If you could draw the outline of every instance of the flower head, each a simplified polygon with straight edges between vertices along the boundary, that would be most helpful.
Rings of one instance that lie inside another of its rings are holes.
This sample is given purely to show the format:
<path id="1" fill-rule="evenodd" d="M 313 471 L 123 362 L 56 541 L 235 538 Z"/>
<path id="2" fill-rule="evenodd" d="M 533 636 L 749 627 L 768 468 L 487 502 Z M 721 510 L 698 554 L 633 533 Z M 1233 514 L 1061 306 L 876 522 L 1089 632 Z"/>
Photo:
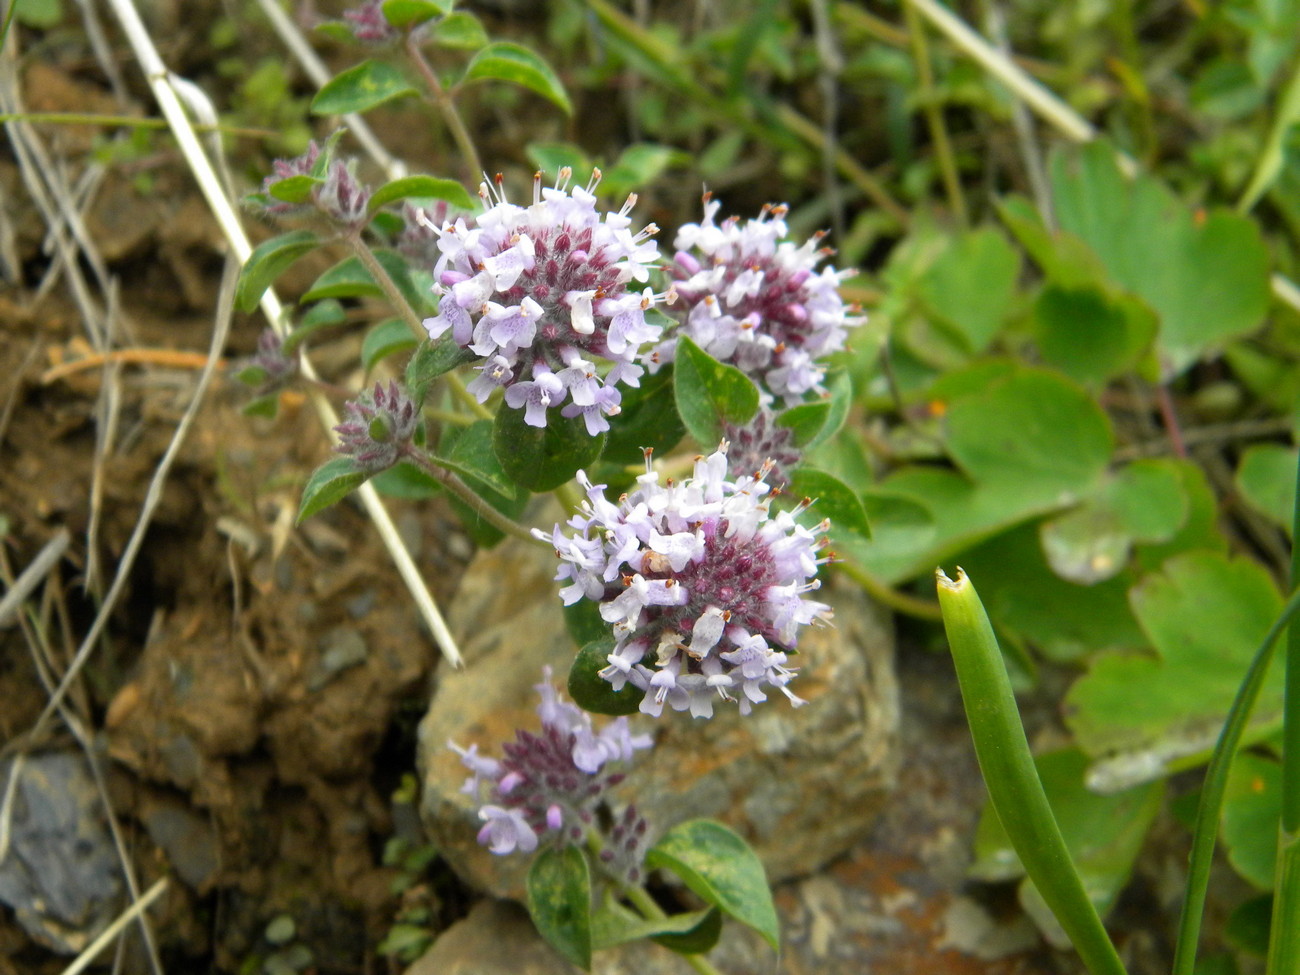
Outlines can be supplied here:
<path id="1" fill-rule="evenodd" d="M 262 190 L 265 201 L 259 206 L 263 212 L 280 216 L 309 213 L 314 209 L 333 222 L 348 228 L 356 228 L 364 225 L 368 218 L 368 206 L 371 195 L 370 188 L 358 180 L 350 166 L 342 160 L 332 160 L 327 167 L 320 160 L 321 149 L 313 140 L 302 155 L 293 158 L 273 160 L 272 173 L 264 179 Z M 275 199 L 270 192 L 272 185 L 293 177 L 317 175 L 320 181 L 312 185 L 306 201 L 302 203 L 293 203 Z M 318 168 L 324 168 L 323 174 L 317 172 Z"/>
<path id="2" fill-rule="evenodd" d="M 724 437 L 729 443 L 729 468 L 738 471 L 759 471 L 765 463 L 770 465 L 769 480 L 780 487 L 789 483 L 791 472 L 802 458 L 802 451 L 795 446 L 793 429 L 776 423 L 775 414 L 764 405 L 751 420 L 742 426 L 724 421 L 723 428 Z"/>
<path id="3" fill-rule="evenodd" d="M 552 542 L 561 561 L 556 580 L 569 583 L 560 593 L 566 605 L 585 598 L 599 602 L 601 617 L 612 625 L 616 643 L 600 675 L 620 690 L 628 681 L 646 692 L 640 710 L 658 716 L 665 704 L 698 717 L 711 717 L 715 700 L 737 700 L 742 715 L 765 698 L 764 687 L 777 687 L 796 704 L 803 703 L 785 688 L 795 673 L 785 665 L 802 626 L 830 616 L 830 608 L 803 595 L 819 586 L 815 577 L 827 522 L 808 530 L 795 519 L 808 503 L 775 514 L 769 508 L 768 464 L 752 475 L 729 480 L 726 442 L 713 455 L 697 458 L 693 477 L 661 485 L 648 460 L 637 490 L 613 503 L 604 496 L 604 485 L 593 485 L 583 471 L 577 475 L 588 496 L 580 512 L 568 521 L 569 535 L 558 524 L 550 535 L 534 530 L 537 536 Z"/>
<path id="4" fill-rule="evenodd" d="M 357 7 L 343 11 L 341 15 L 357 41 L 378 44 L 390 43 L 401 37 L 401 33 L 391 25 L 383 13 L 381 0 L 363 0 Z"/>
<path id="5" fill-rule="evenodd" d="M 543 726 L 539 734 L 517 730 L 515 740 L 503 747 L 504 758 L 497 760 L 478 756 L 476 745 L 466 749 L 449 742 L 471 773 L 462 790 L 486 802 L 478 814 L 484 824 L 477 838 L 495 853 L 531 852 L 548 833 L 558 843 L 579 843 L 595 820 L 595 810 L 610 788 L 624 776 L 607 771 L 609 762 L 630 760 L 634 751 L 652 746 L 649 735 L 632 735 L 626 718 L 618 718 L 596 733 L 589 715 L 562 698 L 551 683 L 551 670 L 545 667 L 543 682 L 536 687 L 542 700 L 537 709 Z M 624 839 L 621 856 L 626 860 L 646 828 L 623 816 L 631 832 Z M 621 865 L 625 873 L 636 866 L 630 863 Z"/>
<path id="6" fill-rule="evenodd" d="M 606 417 L 619 411 L 618 383 L 636 386 L 643 369 L 634 363 L 643 345 L 658 338 L 662 327 L 647 320 L 645 312 L 666 297 L 631 285 L 645 282 L 659 251 L 651 238 L 657 227 L 631 233 L 628 214 L 636 199 L 633 195 L 619 212 L 598 212 L 593 192 L 599 172 L 585 188 L 569 187 L 570 173 L 566 168 L 553 188 L 541 188 L 540 174 L 535 178 L 533 203 L 525 208 L 508 202 L 500 186 L 479 190 L 488 209 L 476 218 L 444 224 L 438 233 L 435 289 L 441 296 L 438 315 L 423 322 L 434 340 L 450 330 L 454 341 L 482 358 L 474 392 L 481 402 L 498 388 L 505 388 L 507 407 L 525 410 L 525 423 L 544 428 L 550 409 L 562 407 L 566 416 L 582 415 L 590 433 L 609 429 Z M 613 369 L 597 368 L 601 361 L 614 363 Z"/>
<path id="7" fill-rule="evenodd" d="M 786 206 L 765 206 L 759 217 L 742 223 L 734 217 L 715 223 L 719 203 L 706 194 L 704 220 L 681 227 L 675 242 L 677 253 L 669 268 L 678 300 L 673 309 L 684 333 L 715 358 L 735 365 L 756 380 L 765 392 L 790 404 L 801 402 L 807 392 L 821 392 L 826 367 L 818 360 L 843 347 L 848 329 L 866 321 L 854 308 L 846 307 L 837 288 L 852 272 L 827 267 L 816 272 L 816 265 L 833 252 L 820 246 L 821 233 L 799 246 L 787 239 Z M 672 359 L 673 348 L 670 342 L 661 344 L 652 355 L 652 365 Z"/>
<path id="8" fill-rule="evenodd" d="M 390 381 L 387 387 L 377 382 L 372 392 L 365 393 L 346 403 L 343 421 L 333 429 L 340 435 L 337 450 L 371 473 L 376 473 L 394 465 L 400 457 L 402 448 L 414 436 L 420 414 L 406 390 L 395 381 Z"/>

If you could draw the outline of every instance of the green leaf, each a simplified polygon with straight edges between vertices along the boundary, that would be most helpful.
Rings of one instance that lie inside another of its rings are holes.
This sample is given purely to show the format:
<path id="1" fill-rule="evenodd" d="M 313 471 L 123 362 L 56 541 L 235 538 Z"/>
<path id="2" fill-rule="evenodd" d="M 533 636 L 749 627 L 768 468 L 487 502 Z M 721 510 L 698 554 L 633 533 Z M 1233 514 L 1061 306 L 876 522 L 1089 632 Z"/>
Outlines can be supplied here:
<path id="1" fill-rule="evenodd" d="M 241 409 L 241 413 L 246 416 L 255 416 L 273 420 L 277 415 L 280 397 L 279 392 L 272 392 L 254 399 L 245 404 Z"/>
<path id="2" fill-rule="evenodd" d="M 489 38 L 481 22 L 472 14 L 462 11 L 457 11 L 446 17 L 433 27 L 430 37 L 433 44 L 443 47 L 462 50 L 477 50 L 487 45 Z"/>
<path id="3" fill-rule="evenodd" d="M 572 114 L 572 105 L 559 79 L 544 59 L 528 48 L 509 42 L 494 42 L 481 49 L 467 66 L 463 81 L 501 80 L 515 83 L 532 91 L 553 102 L 567 114 Z"/>
<path id="4" fill-rule="evenodd" d="M 811 521 L 819 521 L 823 518 L 831 519 L 831 536 L 837 538 L 845 531 L 854 532 L 869 539 L 871 532 L 862 499 L 843 481 L 828 472 L 801 465 L 791 473 L 791 481 L 787 493 L 794 499 L 808 498 L 816 502 L 807 511 Z"/>
<path id="5" fill-rule="evenodd" d="M 739 369 L 722 363 L 706 353 L 687 337 L 682 336 L 678 343 L 674 367 L 674 394 L 678 412 L 687 430 L 701 446 L 711 448 L 722 439 L 724 424 L 743 425 L 753 418 L 759 408 L 759 392 L 753 382 Z"/>
<path id="6" fill-rule="evenodd" d="M 1015 298 L 1016 284 L 1020 269 L 1018 253 L 997 229 L 985 226 L 954 238 L 923 274 L 919 282 L 918 295 L 932 316 L 951 329 L 967 353 L 977 354 L 986 349 L 1005 323 Z"/>
<path id="7" fill-rule="evenodd" d="M 762 864 L 757 855 L 741 837 L 722 823 L 702 818 L 682 823 L 672 829 L 646 854 L 646 865 L 651 868 L 666 868 L 677 874 L 696 895 L 735 919 L 757 930 L 775 950 L 779 948 L 779 924 Z"/>
<path id="8" fill-rule="evenodd" d="M 960 554 L 962 567 L 981 580 L 980 592 L 986 609 L 1001 630 L 1029 643 L 1042 655 L 1057 662 L 1067 662 L 1108 650 L 1136 650 L 1146 643 L 1126 597 L 1133 582 L 1133 573 L 1127 570 L 1088 586 L 1063 579 L 1049 568 L 1039 536 L 1040 527 L 1030 522 L 998 535 Z M 872 522 L 878 539 L 885 530 L 879 517 Z"/>
<path id="9" fill-rule="evenodd" d="M 650 939 L 661 946 L 683 955 L 704 954 L 712 950 L 720 939 L 722 927 L 722 912 L 716 907 L 707 911 L 678 915 L 664 920 L 674 921 L 683 926 L 690 920 L 699 918 L 694 926 L 682 931 L 667 931 L 649 935 Z"/>
<path id="10" fill-rule="evenodd" d="M 1052 569 L 1060 576 L 1074 582 L 1090 584 L 1115 576 L 1126 567 L 1135 544 L 1168 541 L 1186 520 L 1190 509 L 1177 467 L 1170 461 L 1138 461 L 1105 478 L 1098 491 L 1077 508 L 1044 524 L 1041 531 L 1043 546 Z"/>
<path id="11" fill-rule="evenodd" d="M 829 375 L 826 382 L 829 395 L 818 401 L 798 405 L 785 410 L 776 416 L 776 425 L 791 428 L 795 445 L 806 451 L 814 449 L 838 433 L 847 417 L 853 394 L 852 385 L 847 373 L 840 371 Z"/>
<path id="12" fill-rule="evenodd" d="M 436 378 L 477 357 L 467 349 L 457 345 L 450 333 L 445 333 L 436 341 L 422 340 L 408 362 L 404 379 L 408 393 L 417 405 L 422 406 L 432 383 Z"/>
<path id="13" fill-rule="evenodd" d="M 425 500 L 443 493 L 442 485 L 409 461 L 402 461 L 392 467 L 377 474 L 371 481 L 376 491 L 385 496 L 407 500 Z"/>
<path id="14" fill-rule="evenodd" d="M 399 70 L 388 64 L 372 60 L 367 60 L 338 74 L 321 87 L 311 102 L 311 112 L 316 115 L 342 115 L 365 112 L 383 103 L 401 96 L 419 93 Z"/>
<path id="15" fill-rule="evenodd" d="M 539 934 L 564 957 L 585 970 L 590 970 L 592 946 L 591 915 L 591 882 L 587 860 L 579 848 L 568 846 L 561 849 L 547 848 L 538 853 L 529 871 L 526 883 L 527 907 Z"/>
<path id="16" fill-rule="evenodd" d="M 1045 494 L 1057 493 L 1062 501 L 1086 495 L 1109 461 L 1113 443 L 1108 420 L 1091 395 L 1056 373 L 1020 367 L 1004 380 L 990 384 L 978 392 L 955 399 L 948 408 L 946 419 L 947 444 L 954 458 L 976 481 L 1009 486 L 1020 493 L 1029 485 Z"/>
<path id="17" fill-rule="evenodd" d="M 255 248 L 241 270 L 236 287 L 236 306 L 241 312 L 249 313 L 255 310 L 264 292 L 291 265 L 311 251 L 319 244 L 316 236 L 308 230 L 298 230 L 275 237 L 263 242 Z"/>
<path id="18" fill-rule="evenodd" d="M 513 483 L 501 466 L 492 450 L 493 420 L 482 419 L 463 429 L 456 438 L 449 452 L 439 454 L 434 458 L 437 463 L 454 471 L 481 487 L 485 487 L 505 498 L 513 500 L 518 492 Z"/>
<path id="19" fill-rule="evenodd" d="M 593 947 L 598 950 L 645 938 L 651 938 L 663 946 L 682 954 L 704 954 L 715 945 L 721 932 L 721 914 L 715 907 L 661 918 L 645 918 L 614 900 L 610 900 L 593 915 Z"/>
<path id="20" fill-rule="evenodd" d="M 468 487 L 489 505 L 510 518 L 517 518 L 527 504 L 528 494 L 517 489 L 502 470 L 491 447 L 492 421 L 483 419 L 467 427 L 450 430 L 444 435 L 436 462 L 459 474 Z M 455 496 L 449 494 L 449 499 L 474 543 L 482 547 L 494 545 L 504 537 L 504 533 Z"/>
<path id="21" fill-rule="evenodd" d="M 304 174 L 299 174 L 282 179 L 269 184 L 267 191 L 270 196 L 279 201 L 295 204 L 302 204 L 308 202 L 315 187 L 321 185 L 323 180 Z"/>
<path id="22" fill-rule="evenodd" d="M 637 192 L 653 184 L 672 163 L 688 164 L 693 160 L 690 155 L 668 146 L 646 143 L 635 143 L 624 149 L 612 166 L 603 169 L 601 190 L 616 199 L 621 199 L 631 192 Z"/>
<path id="23" fill-rule="evenodd" d="M 595 437 L 590 436 L 581 417 L 565 418 L 556 409 L 548 413 L 546 427 L 540 428 L 526 424 L 524 410 L 503 407 L 497 411 L 493 433 L 493 448 L 504 471 L 519 486 L 538 493 L 551 490 L 570 480 L 576 472 L 597 460 L 605 444 L 605 433 Z"/>
<path id="24" fill-rule="evenodd" d="M 350 298 L 383 295 L 383 291 L 359 259 L 355 256 L 344 259 L 322 274 L 300 301 L 307 302 L 330 298 Z M 417 286 L 409 266 L 403 257 L 395 251 L 377 248 L 372 254 L 392 280 L 406 301 L 417 314 L 429 312 L 432 306 L 432 294 L 428 289 Z"/>
<path id="25" fill-rule="evenodd" d="M 1300 463 L 1300 451 L 1277 444 L 1256 444 L 1247 448 L 1243 454 L 1235 478 L 1236 487 L 1250 504 L 1289 532 L 1291 531 L 1294 512 L 1297 468 Z"/>
<path id="26" fill-rule="evenodd" d="M 1167 560 L 1162 571 L 1145 576 L 1129 595 L 1136 617 L 1158 655 L 1108 654 L 1098 658 L 1067 694 L 1067 721 L 1079 744 L 1092 755 L 1142 748 L 1173 757 L 1208 749 L 1213 744 L 1245 670 L 1281 607 L 1281 600 L 1267 571 L 1256 563 L 1215 553 L 1191 552 Z M 1280 667 L 1275 667 L 1260 694 L 1256 715 L 1261 721 L 1277 715 L 1281 694 Z"/>
<path id="27" fill-rule="evenodd" d="M 298 524 L 323 509 L 336 503 L 367 480 L 368 474 L 357 466 L 350 458 L 338 457 L 328 461 L 315 470 L 304 487 L 297 519 Z"/>
<path id="28" fill-rule="evenodd" d="M 597 641 L 608 641 L 611 630 L 610 625 L 601 618 L 598 602 L 584 598 L 563 607 L 563 614 L 568 632 L 575 645 L 580 648 Z M 599 663 L 593 668 L 593 672 L 606 665 L 602 656 Z M 611 652 L 607 648 L 604 653 Z"/>
<path id="29" fill-rule="evenodd" d="M 1273 890 L 1281 805 L 1282 768 L 1276 760 L 1248 752 L 1241 752 L 1235 756 L 1229 775 L 1222 811 L 1222 837 L 1230 863 L 1239 874 L 1260 890 Z"/>
<path id="30" fill-rule="evenodd" d="M 392 26 L 399 29 L 409 28 L 449 13 L 452 6 L 451 2 L 433 2 L 433 0 L 384 0 L 381 7 L 384 18 Z"/>
<path id="31" fill-rule="evenodd" d="M 1145 304 L 1131 296 L 1120 294 L 1111 295 L 1099 286 L 1067 287 L 1048 283 L 1034 304 L 1034 323 L 1044 359 L 1077 381 L 1099 385 L 1122 372 L 1132 369 L 1149 346 L 1156 332 L 1156 317 Z"/>
<path id="32" fill-rule="evenodd" d="M 609 664 L 607 658 L 613 651 L 615 642 L 608 632 L 607 623 L 604 636 L 582 646 L 571 666 L 567 683 L 568 692 L 575 703 L 584 710 L 592 713 L 616 716 L 629 715 L 638 711 L 645 693 L 629 682 L 616 692 L 610 683 L 599 676 L 598 672 Z"/>
<path id="33" fill-rule="evenodd" d="M 673 368 L 669 365 L 653 375 L 646 375 L 641 378 L 639 388 L 627 388 L 622 391 L 621 412 L 611 425 L 603 456 L 604 460 L 623 465 L 637 465 L 643 461 L 643 450 L 647 448 L 662 456 L 672 450 L 686 432 L 678 414 L 672 393 Z"/>
<path id="34" fill-rule="evenodd" d="M 418 343 L 405 322 L 400 317 L 383 321 L 371 328 L 363 338 L 360 355 L 361 363 L 368 374 L 378 362 L 390 355 L 416 348 Z"/>
<path id="35" fill-rule="evenodd" d="M 1098 913 L 1104 916 L 1127 881 L 1153 818 L 1160 809 L 1164 789 L 1162 782 L 1154 782 L 1110 795 L 1100 795 L 1085 788 L 1084 780 L 1089 760 L 1079 749 L 1069 748 L 1036 756 L 1035 765 L 1062 834 L 1086 890 Z M 1003 881 L 1023 876 L 1024 869 L 991 804 L 986 804 L 976 832 L 975 857 L 969 875 L 983 881 Z M 1060 930 L 1029 880 L 1021 890 L 1021 899 L 1043 931 L 1055 934 Z M 1059 944 L 1059 935 L 1051 940 Z"/>
<path id="36" fill-rule="evenodd" d="M 1157 345 L 1166 374 L 1178 374 L 1204 355 L 1221 347 L 1229 338 L 1250 332 L 1261 324 L 1270 302 L 1269 256 L 1257 224 L 1247 217 L 1219 209 L 1196 215 L 1155 178 L 1143 175 L 1131 181 L 1120 173 L 1113 149 L 1100 141 L 1087 145 L 1075 155 L 1059 154 L 1052 161 L 1051 174 L 1056 212 L 1060 227 L 1090 245 L 1115 281 L 1145 300 L 1159 318 Z"/>
<path id="37" fill-rule="evenodd" d="M 391 181 L 378 188 L 372 195 L 368 205 L 369 212 L 373 213 L 382 207 L 399 200 L 410 198 L 430 198 L 444 201 L 463 210 L 475 209 L 475 201 L 460 182 L 423 175 L 406 177 Z"/>
<path id="38" fill-rule="evenodd" d="M 296 327 L 285 337 L 282 347 L 282 353 L 287 356 L 291 355 L 303 341 L 320 329 L 340 324 L 346 321 L 346 314 L 337 301 L 327 300 L 316 304 L 306 312 Z"/>

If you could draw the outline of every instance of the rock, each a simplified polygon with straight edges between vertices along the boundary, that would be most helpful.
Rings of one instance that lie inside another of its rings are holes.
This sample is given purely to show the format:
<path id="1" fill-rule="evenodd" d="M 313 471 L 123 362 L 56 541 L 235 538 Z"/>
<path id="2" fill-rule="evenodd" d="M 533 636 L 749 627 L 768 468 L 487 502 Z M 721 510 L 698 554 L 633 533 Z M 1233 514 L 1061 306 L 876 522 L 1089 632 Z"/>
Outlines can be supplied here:
<path id="1" fill-rule="evenodd" d="M 580 970 L 565 960 L 538 935 L 526 911 L 518 905 L 507 901 L 484 900 L 478 903 L 465 919 L 457 922 L 445 931 L 422 957 L 406 969 L 406 975 L 576 975 Z"/>
<path id="2" fill-rule="evenodd" d="M 620 791 L 661 832 L 688 818 L 718 818 L 740 832 L 757 850 L 773 883 L 814 871 L 864 837 L 894 784 L 897 770 L 898 695 L 893 666 L 893 640 L 882 612 L 857 589 L 831 584 L 818 594 L 835 609 L 835 626 L 805 630 L 796 662 L 801 672 L 790 688 L 809 703 L 796 710 L 778 693 L 744 719 L 732 708 L 719 708 L 711 721 L 666 711 L 660 720 L 635 715 L 634 730 L 655 732 L 656 748 L 638 754 Z M 553 581 L 555 558 L 540 547 L 510 542 L 478 555 L 469 568 L 450 615 L 468 666 L 443 677 L 420 729 L 420 767 L 424 789 L 422 812 L 433 840 L 453 868 L 474 886 L 498 896 L 520 897 L 529 857 L 495 857 L 476 843 L 478 823 L 472 799 L 459 791 L 467 773 L 445 743 L 479 744 L 481 754 L 498 755 L 517 727 L 537 730 L 535 685 L 546 663 L 563 679 L 574 653 Z"/>
<path id="3" fill-rule="evenodd" d="M 118 860 L 102 816 L 102 800 L 82 755 L 56 752 L 26 756 L 20 764 L 10 761 L 0 766 L 0 783 L 7 783 L 17 764 L 19 778 L 14 795 L 8 848 L 0 865 L 0 901 L 10 906 L 23 928 L 38 941 L 60 954 L 78 954 L 107 926 L 120 906 L 122 891 Z"/>

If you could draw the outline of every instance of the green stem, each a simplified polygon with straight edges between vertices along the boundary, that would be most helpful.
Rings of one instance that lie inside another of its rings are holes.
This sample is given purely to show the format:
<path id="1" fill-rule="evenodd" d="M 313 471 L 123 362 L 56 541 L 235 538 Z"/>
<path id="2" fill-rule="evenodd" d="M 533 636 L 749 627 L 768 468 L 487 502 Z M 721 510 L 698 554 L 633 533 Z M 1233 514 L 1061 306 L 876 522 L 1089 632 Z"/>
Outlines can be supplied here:
<path id="1" fill-rule="evenodd" d="M 1300 970 L 1300 834 L 1282 831 L 1275 871 L 1275 888 L 1269 950 L 1267 960 L 1266 975 L 1293 975 Z"/>
<path id="2" fill-rule="evenodd" d="M 869 595 L 888 608 L 911 617 L 932 622 L 942 621 L 942 613 L 938 604 L 931 601 L 918 598 L 894 589 L 857 564 L 849 561 L 839 561 L 832 564 L 835 570 L 843 573 L 855 582 Z"/>
<path id="3" fill-rule="evenodd" d="M 642 885 L 630 883 L 620 877 L 604 874 L 616 885 L 619 890 L 645 919 L 664 920 L 669 916 L 654 900 Z M 705 956 L 698 954 L 679 955 L 700 975 L 721 975 Z M 599 855 L 605 846 L 603 839 L 593 830 L 587 833 L 587 844 L 592 854 L 591 861 L 602 871 L 604 866 Z"/>
<path id="4" fill-rule="evenodd" d="M 473 180 L 483 179 L 484 173 L 477 150 L 451 95 L 442 85 L 416 40 L 414 34 L 407 34 L 405 50 L 410 60 L 423 79 L 459 150 Z"/>
<path id="5" fill-rule="evenodd" d="M 1198 807 L 1189 860 L 1187 890 L 1179 925 L 1172 975 L 1193 975 L 1197 945 L 1207 893 L 1214 849 L 1229 770 L 1249 721 L 1250 714 L 1267 675 L 1276 643 L 1300 608 L 1300 592 L 1293 594 L 1256 653 L 1231 707 L 1207 769 Z"/>
<path id="6" fill-rule="evenodd" d="M 954 155 L 936 90 L 925 34 L 924 24 L 911 0 L 905 0 L 904 7 L 913 57 L 916 65 L 923 109 L 947 194 L 957 223 L 963 229 L 969 226 L 969 216 Z"/>
<path id="7" fill-rule="evenodd" d="M 344 240 L 352 252 L 362 264 L 416 339 L 421 342 L 428 340 L 429 334 L 423 325 L 419 316 L 407 301 L 391 277 L 362 238 L 359 229 L 344 235 Z"/>
<path id="8" fill-rule="evenodd" d="M 1042 786 L 1019 715 L 1003 657 L 980 599 L 963 571 L 959 570 L 956 582 L 937 572 L 939 600 L 975 749 L 991 803 L 1029 877 L 1075 947 L 1088 970 L 1095 975 L 1125 975 L 1125 969 L 1079 877 Z"/>
<path id="9" fill-rule="evenodd" d="M 532 543 L 550 547 L 549 543 L 534 536 L 528 528 L 511 519 L 494 508 L 472 490 L 453 472 L 441 466 L 425 452 L 408 444 L 403 448 L 402 455 L 436 480 L 487 522 L 506 534 Z"/>
<path id="10" fill-rule="evenodd" d="M 350 249 L 366 269 L 417 340 L 422 342 L 428 340 L 429 335 L 415 311 L 406 300 L 394 281 L 361 237 L 358 230 L 344 236 Z M 481 419 L 492 419 L 494 415 L 472 396 L 458 377 L 449 373 L 442 376 L 458 399 L 472 412 Z"/>

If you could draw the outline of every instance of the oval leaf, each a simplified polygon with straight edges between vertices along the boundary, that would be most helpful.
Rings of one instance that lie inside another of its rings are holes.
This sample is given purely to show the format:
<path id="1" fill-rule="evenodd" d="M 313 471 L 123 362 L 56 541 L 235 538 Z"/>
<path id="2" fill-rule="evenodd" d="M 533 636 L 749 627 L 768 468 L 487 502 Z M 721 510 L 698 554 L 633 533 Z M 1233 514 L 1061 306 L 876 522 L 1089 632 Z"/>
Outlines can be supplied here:
<path id="1" fill-rule="evenodd" d="M 380 296 L 383 292 L 368 271 L 356 257 L 347 257 L 321 275 L 302 298 L 302 302 L 333 298 Z M 405 260 L 397 252 L 378 248 L 373 255 L 390 277 L 408 304 L 420 315 L 431 309 L 431 293 L 417 285 Z"/>
<path id="2" fill-rule="evenodd" d="M 479 19 L 472 14 L 462 11 L 458 11 L 449 15 L 433 27 L 430 38 L 434 44 L 443 47 L 464 50 L 477 50 L 487 45 L 490 40 Z"/>
<path id="3" fill-rule="evenodd" d="M 321 87 L 311 103 L 311 112 L 317 115 L 342 115 L 364 112 L 396 97 L 418 93 L 398 69 L 382 62 L 368 60 L 337 75 Z"/>
<path id="4" fill-rule="evenodd" d="M 806 497 L 816 502 L 809 510 L 816 519 L 829 518 L 832 524 L 832 531 L 851 531 L 870 538 L 870 529 L 864 505 L 858 494 L 843 481 L 830 473 L 813 468 L 799 467 L 792 472 L 788 493 L 797 499 Z"/>
<path id="5" fill-rule="evenodd" d="M 317 331 L 323 328 L 344 323 L 347 316 L 337 301 L 324 301 L 315 305 L 306 312 L 297 326 L 285 337 L 282 347 L 282 353 L 287 356 L 292 354 L 303 341 Z"/>
<path id="6" fill-rule="evenodd" d="M 644 449 L 650 448 L 657 455 L 665 455 L 679 442 L 686 431 L 677 412 L 672 393 L 673 371 L 671 365 L 654 375 L 642 376 L 639 388 L 626 389 L 621 402 L 621 412 L 609 432 L 603 459 L 626 465 L 634 465 L 642 462 Z"/>
<path id="7" fill-rule="evenodd" d="M 682 823 L 672 829 L 646 854 L 647 867 L 669 869 L 676 873 L 695 894 L 737 920 L 755 929 L 776 950 L 779 946 L 779 926 L 765 872 L 757 855 L 739 835 L 723 824 L 712 820 L 698 819 Z"/>
<path id="8" fill-rule="evenodd" d="M 701 445 L 709 448 L 722 438 L 724 422 L 742 426 L 754 417 L 759 407 L 759 392 L 753 382 L 740 370 L 720 362 L 700 349 L 694 342 L 684 336 L 679 339 L 674 368 L 674 393 L 678 411 L 686 428 Z"/>
<path id="9" fill-rule="evenodd" d="M 679 954 L 703 954 L 709 952 L 717 943 L 721 935 L 722 923 L 722 912 L 716 908 L 703 912 L 696 925 L 686 930 L 678 931 L 667 931 L 649 936 L 652 941 Z M 688 915 L 678 915 L 667 920 L 678 920 L 682 924 L 694 917 L 698 917 L 701 911 Z"/>
<path id="10" fill-rule="evenodd" d="M 390 319 L 380 323 L 369 330 L 363 340 L 360 356 L 363 367 L 368 372 L 381 360 L 387 356 L 414 348 L 418 344 L 410 330 L 402 319 Z"/>
<path id="11" fill-rule="evenodd" d="M 295 262 L 317 246 L 317 238 L 308 230 L 299 230 L 284 234 L 263 242 L 255 248 L 242 268 L 236 287 L 236 308 L 245 313 L 252 312 L 257 306 L 263 294 L 276 278 Z"/>
<path id="12" fill-rule="evenodd" d="M 599 457 L 605 442 L 605 434 L 593 437 L 587 434 L 583 420 L 579 417 L 566 418 L 553 411 L 547 418 L 547 426 L 542 429 L 525 424 L 524 410 L 503 407 L 497 413 L 493 434 L 493 447 L 501 466 L 517 485 L 534 492 L 549 491 L 569 481 L 578 470 L 589 465 Z"/>
<path id="13" fill-rule="evenodd" d="M 821 400 L 792 407 L 781 412 L 776 419 L 777 425 L 791 428 L 795 445 L 806 451 L 811 450 L 835 435 L 842 426 L 847 416 L 852 397 L 852 385 L 846 373 L 838 371 L 827 379 L 829 395 Z"/>
<path id="14" fill-rule="evenodd" d="M 405 383 L 408 393 L 417 405 L 422 405 L 431 384 L 438 377 L 475 358 L 472 352 L 456 344 L 450 333 L 441 336 L 437 341 L 422 341 L 409 361 L 405 373 Z"/>
<path id="15" fill-rule="evenodd" d="M 297 519 L 298 523 L 325 508 L 336 503 L 367 480 L 368 475 L 349 458 L 339 457 L 326 462 L 314 471 L 304 488 Z"/>
<path id="16" fill-rule="evenodd" d="M 299 174 L 271 183 L 267 188 L 268 194 L 277 200 L 294 204 L 306 203 L 309 199 L 314 188 L 321 184 L 323 180 L 304 174 Z"/>
<path id="17" fill-rule="evenodd" d="M 548 64 L 536 53 L 520 45 L 508 42 L 498 42 L 487 45 L 478 52 L 467 67 L 463 81 L 500 80 L 508 81 L 529 89 L 553 102 L 567 114 L 572 114 L 572 105 L 560 81 Z"/>
<path id="18" fill-rule="evenodd" d="M 643 938 L 651 938 L 665 947 L 683 954 L 703 954 L 715 946 L 721 931 L 721 912 L 712 907 L 662 918 L 645 918 L 616 901 L 610 900 L 593 914 L 593 947 L 599 950 Z"/>
<path id="19" fill-rule="evenodd" d="M 407 198 L 430 198 L 444 200 L 460 209 L 469 210 L 474 208 L 475 202 L 463 185 L 454 180 L 421 175 L 407 177 L 391 181 L 377 189 L 372 195 L 368 206 L 371 213 L 390 203 Z"/>
<path id="20" fill-rule="evenodd" d="M 448 13 L 451 7 L 451 2 L 439 3 L 428 0 L 386 0 L 380 5 L 385 20 L 394 27 L 400 29 L 411 27 Z"/>
<path id="21" fill-rule="evenodd" d="M 629 715 L 637 712 L 645 693 L 630 683 L 625 684 L 621 690 L 615 691 L 610 683 L 599 676 L 598 672 L 608 664 L 607 657 L 612 653 L 615 643 L 611 636 L 606 635 L 583 646 L 571 666 L 567 683 L 568 691 L 575 703 L 584 710 L 593 713 L 615 716 Z"/>
<path id="22" fill-rule="evenodd" d="M 589 869 L 586 859 L 580 850 L 574 847 L 545 849 L 537 855 L 529 872 L 526 885 L 528 910 L 540 935 L 563 956 L 585 970 L 590 968 L 592 947 L 591 924 L 591 890 Z"/>

